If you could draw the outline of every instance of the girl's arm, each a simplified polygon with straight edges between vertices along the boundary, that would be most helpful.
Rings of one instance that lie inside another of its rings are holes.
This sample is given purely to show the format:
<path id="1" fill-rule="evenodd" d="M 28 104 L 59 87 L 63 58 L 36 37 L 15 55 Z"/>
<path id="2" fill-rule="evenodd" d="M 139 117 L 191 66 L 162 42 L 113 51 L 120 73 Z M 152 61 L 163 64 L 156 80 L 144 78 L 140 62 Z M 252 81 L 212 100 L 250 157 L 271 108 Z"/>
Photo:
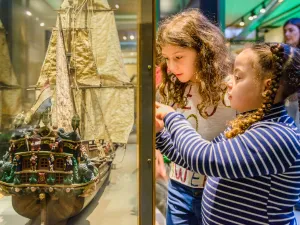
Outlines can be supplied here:
<path id="1" fill-rule="evenodd" d="M 188 166 L 185 162 L 183 158 L 177 149 L 175 149 L 175 147 L 172 140 L 171 141 L 171 136 L 169 132 L 165 129 L 164 130 L 156 134 L 156 149 L 160 150 L 162 154 L 166 155 L 171 161 L 183 167 L 188 168 Z M 223 136 L 224 135 L 221 135 L 217 137 L 211 142 L 218 142 L 222 140 Z"/>
<path id="2" fill-rule="evenodd" d="M 161 151 L 161 153 L 168 157 L 168 159 L 177 164 L 185 168 L 188 168 L 187 164 L 186 164 L 178 151 L 174 149 L 174 145 L 172 140 L 170 139 L 170 135 L 164 128 L 164 130 L 156 134 L 156 148 Z"/>
<path id="3" fill-rule="evenodd" d="M 210 176 L 232 178 L 252 177 L 256 176 L 281 173 L 287 170 L 293 163 L 300 152 L 300 145 L 296 135 L 291 129 L 280 123 L 268 122 L 262 122 L 248 130 L 244 134 L 239 135 L 234 138 L 215 143 L 204 140 L 190 125 L 183 115 L 173 112 L 167 115 L 164 120 L 165 126 L 170 134 L 171 141 L 166 142 L 166 150 L 164 151 L 178 151 L 189 168 L 196 172 Z M 165 143 L 160 142 L 157 145 L 160 149 Z M 172 143 L 172 145 L 167 144 Z"/>

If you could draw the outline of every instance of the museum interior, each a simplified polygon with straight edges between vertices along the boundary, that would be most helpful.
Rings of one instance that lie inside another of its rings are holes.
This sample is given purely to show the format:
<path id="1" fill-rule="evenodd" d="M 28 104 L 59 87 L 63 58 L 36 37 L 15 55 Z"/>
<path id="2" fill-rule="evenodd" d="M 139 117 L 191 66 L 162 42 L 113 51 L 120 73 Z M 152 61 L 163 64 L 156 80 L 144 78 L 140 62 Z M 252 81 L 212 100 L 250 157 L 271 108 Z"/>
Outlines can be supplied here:
<path id="1" fill-rule="evenodd" d="M 156 158 L 155 151 L 154 113 L 158 75 L 158 59 L 156 55 L 156 32 L 162 21 L 171 16 L 193 8 L 200 10 L 208 19 L 220 29 L 226 40 L 226 46 L 233 58 L 238 55 L 246 44 L 257 42 L 286 42 L 284 25 L 290 18 L 300 18 L 300 0 L 155 0 L 0 0 L 0 225 L 33 225 L 37 224 L 50 225 L 128 225 L 167 224 L 164 211 L 159 209 L 157 200 L 158 194 L 155 173 Z M 300 24 L 298 20 L 298 46 L 300 46 Z M 300 223 L 300 211 L 294 210 L 296 218 Z M 160 196 L 166 204 L 166 196 Z"/>

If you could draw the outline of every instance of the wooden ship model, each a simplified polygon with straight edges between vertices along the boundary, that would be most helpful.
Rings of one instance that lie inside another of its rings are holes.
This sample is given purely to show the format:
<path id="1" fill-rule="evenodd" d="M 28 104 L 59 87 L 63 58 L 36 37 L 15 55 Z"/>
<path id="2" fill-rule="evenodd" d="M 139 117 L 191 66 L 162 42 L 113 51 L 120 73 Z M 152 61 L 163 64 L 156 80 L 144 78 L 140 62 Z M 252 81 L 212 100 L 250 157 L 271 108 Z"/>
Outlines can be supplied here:
<path id="1" fill-rule="evenodd" d="M 12 196 L 12 205 L 17 213 L 32 220 L 36 224 L 58 224 L 77 214 L 88 205 L 109 176 L 115 154 L 116 148 L 121 146 L 125 147 L 134 122 L 133 115 L 134 93 L 133 86 L 125 72 L 121 56 L 121 50 L 115 23 L 113 11 L 105 1 L 99 0 L 64 0 L 58 13 L 56 27 L 53 28 L 48 48 L 39 79 L 34 89 L 37 93 L 37 100 L 31 109 L 26 113 L 22 113 L 17 116 L 13 124 L 15 129 L 10 141 L 10 146 L 0 163 L 0 194 Z"/>
<path id="2" fill-rule="evenodd" d="M 75 115 L 72 121 L 74 131 L 66 133 L 63 129 L 49 126 L 50 113 L 46 112 L 42 114 L 43 127 L 36 126 L 34 129 L 28 128 L 22 128 L 22 116 L 14 123 L 16 128 L 11 138 L 9 151 L 4 155 L 0 170 L 0 175 L 1 179 L 0 183 L 1 193 L 5 195 L 12 195 L 12 205 L 16 212 L 25 217 L 32 219 L 36 225 L 37 223 L 46 224 L 55 224 L 64 221 L 68 218 L 77 214 L 88 204 L 109 176 L 112 161 L 114 157 L 114 148 L 107 149 L 103 156 L 95 160 L 89 158 L 87 150 L 88 144 L 80 140 L 80 137 L 76 131 L 79 124 L 79 117 Z"/>

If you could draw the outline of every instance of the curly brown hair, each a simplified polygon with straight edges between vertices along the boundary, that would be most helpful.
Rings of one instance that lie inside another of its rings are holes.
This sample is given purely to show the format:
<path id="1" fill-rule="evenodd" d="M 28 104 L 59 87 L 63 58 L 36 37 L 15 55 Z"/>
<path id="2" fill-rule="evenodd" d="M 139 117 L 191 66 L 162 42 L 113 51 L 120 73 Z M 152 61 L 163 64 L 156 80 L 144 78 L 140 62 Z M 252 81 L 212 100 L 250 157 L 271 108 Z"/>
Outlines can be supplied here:
<path id="1" fill-rule="evenodd" d="M 280 95 L 279 99 L 283 100 L 300 89 L 300 50 L 284 44 L 272 43 L 262 43 L 260 44 L 255 44 L 248 47 L 257 55 L 257 59 L 253 59 L 253 63 L 256 70 L 257 78 L 258 80 L 271 79 L 271 85 L 262 94 L 264 100 L 260 108 L 256 110 L 238 115 L 237 118 L 230 122 L 231 130 L 227 131 L 225 134 L 227 138 L 232 138 L 243 133 L 254 123 L 260 121 L 271 108 L 274 103 L 276 95 Z M 279 88 L 281 89 L 279 93 Z"/>
<path id="2" fill-rule="evenodd" d="M 187 102 L 184 93 L 188 83 L 181 83 L 173 74 L 169 75 L 167 73 L 167 63 L 162 54 L 162 48 L 167 45 L 179 46 L 183 48 L 190 48 L 196 50 L 197 54 L 196 62 L 197 80 L 199 84 L 199 94 L 202 100 L 200 104 L 197 107 L 201 116 L 205 118 L 209 116 L 206 112 L 206 109 L 211 106 L 216 108 L 221 99 L 226 88 L 225 87 L 224 78 L 231 72 L 232 66 L 232 60 L 227 49 L 225 39 L 219 28 L 210 22 L 199 10 L 191 9 L 172 16 L 164 20 L 160 25 L 157 33 L 156 48 L 158 60 L 162 70 L 162 82 L 159 88 L 159 92 L 163 99 L 163 103 L 168 104 L 172 104 L 176 103 L 180 107 L 186 106 Z"/>

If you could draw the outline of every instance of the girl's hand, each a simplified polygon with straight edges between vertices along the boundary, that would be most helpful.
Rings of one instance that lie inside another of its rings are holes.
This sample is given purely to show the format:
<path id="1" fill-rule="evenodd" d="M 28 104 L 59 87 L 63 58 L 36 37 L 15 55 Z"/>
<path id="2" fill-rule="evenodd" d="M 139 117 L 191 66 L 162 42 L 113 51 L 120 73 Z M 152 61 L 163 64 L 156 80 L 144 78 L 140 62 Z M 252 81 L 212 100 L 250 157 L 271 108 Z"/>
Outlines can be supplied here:
<path id="1" fill-rule="evenodd" d="M 155 125 L 156 133 L 161 132 L 159 131 L 163 130 L 164 126 L 164 124 L 163 120 L 162 120 L 155 118 Z"/>
<path id="2" fill-rule="evenodd" d="M 161 120 L 163 120 L 168 113 L 176 111 L 171 107 L 157 102 L 155 103 L 156 105 L 156 119 Z"/>

